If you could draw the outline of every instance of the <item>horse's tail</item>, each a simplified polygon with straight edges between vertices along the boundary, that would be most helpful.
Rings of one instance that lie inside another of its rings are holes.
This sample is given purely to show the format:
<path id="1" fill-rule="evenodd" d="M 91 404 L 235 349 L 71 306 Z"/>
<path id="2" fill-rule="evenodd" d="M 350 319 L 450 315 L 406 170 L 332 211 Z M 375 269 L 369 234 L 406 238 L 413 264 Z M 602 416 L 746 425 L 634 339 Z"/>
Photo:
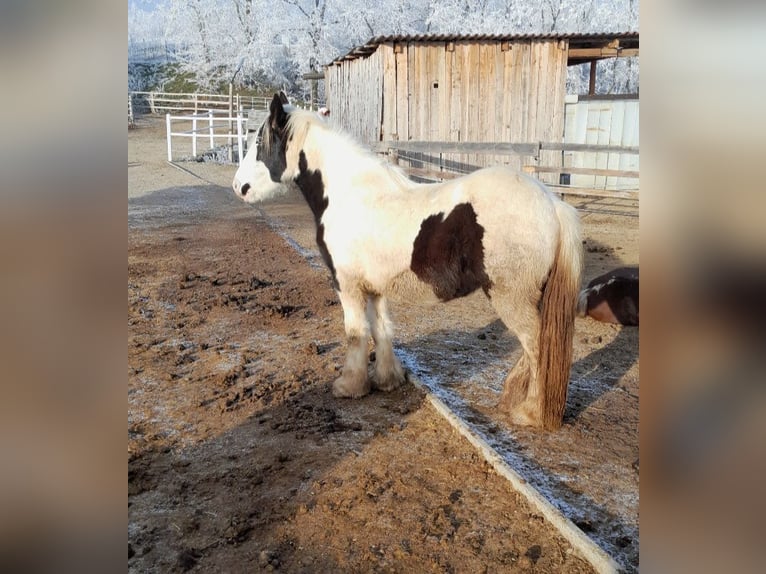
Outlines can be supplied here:
<path id="1" fill-rule="evenodd" d="M 557 251 L 548 278 L 544 287 L 540 306 L 541 322 L 538 345 L 539 353 L 537 376 L 543 395 L 542 424 L 545 429 L 554 430 L 562 426 L 573 351 L 574 323 L 579 299 L 583 261 L 580 221 L 575 209 L 562 201 L 555 201 L 559 225 L 559 238 Z"/>

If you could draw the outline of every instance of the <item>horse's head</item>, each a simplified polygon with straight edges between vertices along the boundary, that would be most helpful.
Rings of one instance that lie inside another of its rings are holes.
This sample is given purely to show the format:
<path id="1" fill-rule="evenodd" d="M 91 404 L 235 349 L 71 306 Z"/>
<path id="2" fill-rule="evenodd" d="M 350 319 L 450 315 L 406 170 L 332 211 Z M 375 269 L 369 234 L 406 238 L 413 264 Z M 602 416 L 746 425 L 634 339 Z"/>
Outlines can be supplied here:
<path id="1" fill-rule="evenodd" d="M 254 203 L 272 197 L 281 191 L 281 185 L 286 168 L 286 152 L 287 138 L 286 131 L 287 119 L 292 108 L 285 94 L 281 92 L 275 95 L 271 103 L 269 116 L 262 125 L 255 139 L 255 146 L 249 149 L 235 175 L 232 185 L 235 193 L 242 199 L 250 203 Z"/>

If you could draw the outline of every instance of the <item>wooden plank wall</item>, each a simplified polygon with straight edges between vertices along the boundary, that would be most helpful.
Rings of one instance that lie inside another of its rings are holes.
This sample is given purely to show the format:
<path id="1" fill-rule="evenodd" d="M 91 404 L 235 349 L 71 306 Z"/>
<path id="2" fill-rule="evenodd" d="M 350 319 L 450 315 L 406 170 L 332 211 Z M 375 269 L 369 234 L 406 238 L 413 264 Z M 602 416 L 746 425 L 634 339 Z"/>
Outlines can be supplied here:
<path id="1" fill-rule="evenodd" d="M 325 71 L 326 93 L 327 106 L 331 111 L 331 118 L 361 142 L 370 143 L 380 141 L 382 127 L 383 65 L 383 51 L 379 50 L 366 58 L 359 58 L 328 67 Z"/>
<path id="2" fill-rule="evenodd" d="M 344 128 L 365 142 L 395 140 L 475 142 L 559 142 L 563 139 L 566 80 L 567 41 L 510 42 L 415 42 L 382 44 L 370 57 L 351 60 L 328 68 L 326 72 L 327 101 L 333 116 Z M 444 161 L 462 164 L 466 167 L 505 164 L 521 168 L 521 158 L 507 155 L 443 154 Z M 546 166 L 561 162 L 561 151 L 544 151 L 539 161 Z M 541 174 L 541 179 L 555 177 L 551 174 Z"/>

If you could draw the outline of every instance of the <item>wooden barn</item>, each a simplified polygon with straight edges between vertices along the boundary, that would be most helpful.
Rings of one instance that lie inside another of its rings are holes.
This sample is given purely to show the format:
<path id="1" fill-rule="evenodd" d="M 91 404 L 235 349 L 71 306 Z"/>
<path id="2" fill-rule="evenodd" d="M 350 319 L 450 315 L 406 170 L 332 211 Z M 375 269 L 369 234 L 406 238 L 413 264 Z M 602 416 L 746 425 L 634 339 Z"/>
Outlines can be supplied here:
<path id="1" fill-rule="evenodd" d="M 619 34 L 519 35 L 429 35 L 377 37 L 331 62 L 325 69 L 326 99 L 334 120 L 362 141 L 374 146 L 381 142 L 485 142 L 522 144 L 526 142 L 562 142 L 564 127 L 567 66 L 589 62 L 594 72 L 597 59 L 638 55 L 638 33 Z M 469 162 L 475 165 L 501 162 L 519 165 L 518 155 L 506 149 L 504 155 L 474 155 Z M 469 151 L 471 146 L 452 146 L 454 150 Z M 561 152 L 541 152 L 539 159 L 545 162 L 545 156 Z"/>

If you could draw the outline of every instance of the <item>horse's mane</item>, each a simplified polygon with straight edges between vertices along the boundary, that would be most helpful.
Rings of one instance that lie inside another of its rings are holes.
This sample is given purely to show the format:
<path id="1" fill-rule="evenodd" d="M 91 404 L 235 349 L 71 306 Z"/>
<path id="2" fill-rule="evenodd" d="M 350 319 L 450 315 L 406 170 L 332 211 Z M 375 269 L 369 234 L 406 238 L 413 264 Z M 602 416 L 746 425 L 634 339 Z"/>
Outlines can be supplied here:
<path id="1" fill-rule="evenodd" d="M 287 131 L 292 138 L 291 145 L 295 145 L 299 148 L 303 147 L 309 130 L 313 127 L 317 127 L 327 134 L 339 144 L 350 152 L 367 159 L 371 165 L 376 165 L 399 187 L 408 188 L 418 184 L 411 180 L 402 169 L 390 163 L 356 141 L 351 136 L 336 125 L 329 124 L 314 112 L 298 109 L 293 109 L 288 116 Z"/>

